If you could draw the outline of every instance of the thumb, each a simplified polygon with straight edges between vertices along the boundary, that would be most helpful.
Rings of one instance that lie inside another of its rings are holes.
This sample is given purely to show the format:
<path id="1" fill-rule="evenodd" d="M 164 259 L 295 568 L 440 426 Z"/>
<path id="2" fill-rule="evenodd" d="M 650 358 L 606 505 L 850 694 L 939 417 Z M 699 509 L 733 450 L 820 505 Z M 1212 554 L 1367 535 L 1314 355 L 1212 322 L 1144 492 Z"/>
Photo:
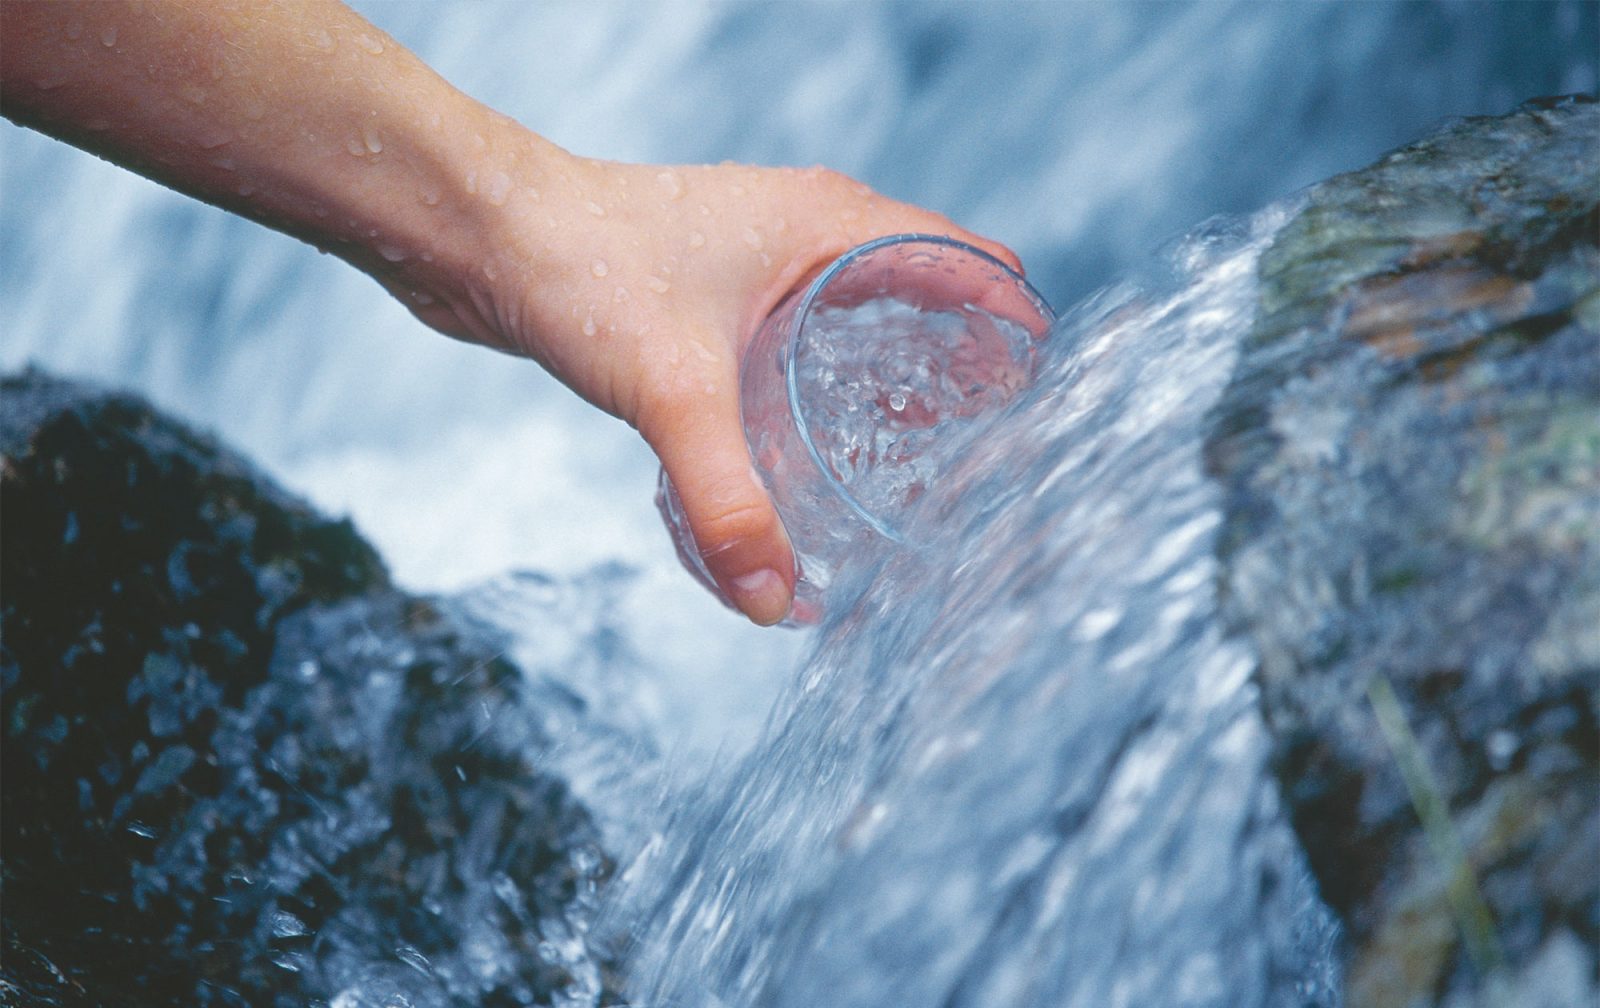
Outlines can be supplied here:
<path id="1" fill-rule="evenodd" d="M 790 613 L 795 575 L 793 551 L 780 519 L 749 458 L 736 408 L 716 408 L 709 399 L 690 415 L 674 414 L 643 434 L 658 456 L 678 495 L 700 556 L 722 594 L 750 619 L 763 627 L 778 623 Z"/>

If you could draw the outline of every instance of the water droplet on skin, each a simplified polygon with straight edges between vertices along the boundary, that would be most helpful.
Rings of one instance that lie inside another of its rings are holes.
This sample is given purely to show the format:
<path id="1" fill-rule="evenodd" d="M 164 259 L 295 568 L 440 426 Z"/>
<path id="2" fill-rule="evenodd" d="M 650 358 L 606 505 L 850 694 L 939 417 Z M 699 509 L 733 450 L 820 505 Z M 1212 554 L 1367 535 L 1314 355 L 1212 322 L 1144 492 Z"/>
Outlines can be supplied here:
<path id="1" fill-rule="evenodd" d="M 711 213 L 709 206 L 702 204 L 697 208 L 700 215 L 709 217 Z"/>
<path id="2" fill-rule="evenodd" d="M 467 193 L 476 195 L 477 191 L 477 175 L 475 171 L 470 171 L 466 176 L 464 182 Z"/>
<path id="3" fill-rule="evenodd" d="M 367 235 L 370 238 L 377 238 L 380 232 L 374 228 L 368 230 Z"/>
<path id="4" fill-rule="evenodd" d="M 594 216 L 599 217 L 605 216 L 605 210 L 597 203 L 590 201 L 586 203 L 586 208 L 589 213 Z"/>
<path id="5" fill-rule="evenodd" d="M 506 201 L 512 186 L 512 181 L 506 173 L 498 171 L 490 174 L 486 180 L 485 195 L 490 204 L 497 206 L 503 205 Z"/>
<path id="6" fill-rule="evenodd" d="M 331 52 L 335 47 L 335 42 L 330 33 L 318 27 L 309 33 L 309 38 L 313 46 L 317 49 L 324 52 Z"/>
<path id="7" fill-rule="evenodd" d="M 779 217 L 773 222 L 772 227 L 775 232 L 780 234 L 785 232 L 788 226 L 785 218 Z"/>
<path id="8" fill-rule="evenodd" d="M 346 149 L 351 156 L 360 157 L 364 157 L 367 153 L 365 145 L 359 137 L 352 136 L 346 140 Z"/>
<path id="9" fill-rule="evenodd" d="M 587 317 L 582 325 L 582 331 L 584 336 L 593 336 L 596 332 L 596 325 L 592 317 Z"/>
<path id="10" fill-rule="evenodd" d="M 195 105 L 201 105 L 206 101 L 207 95 L 206 91 L 202 88 L 194 85 L 188 85 L 180 88 L 180 94 L 183 99 L 188 102 Z"/>
<path id="11" fill-rule="evenodd" d="M 743 241 L 753 249 L 758 250 L 763 247 L 763 241 L 761 235 L 753 228 L 746 227 L 742 234 Z"/>
<path id="12" fill-rule="evenodd" d="M 376 55 L 384 52 L 384 47 L 381 41 L 366 34 L 362 34 L 357 37 L 357 43 L 364 49 L 370 53 Z"/>
<path id="13" fill-rule="evenodd" d="M 485 278 L 491 282 L 498 280 L 498 272 L 492 264 L 485 264 L 482 268 L 482 272 Z"/>
<path id="14" fill-rule="evenodd" d="M 195 137 L 195 142 L 201 149 L 210 150 L 220 147 L 230 142 L 232 135 L 222 130 L 215 130 L 202 133 Z"/>
<path id="15" fill-rule="evenodd" d="M 225 171 L 232 171 L 235 167 L 235 160 L 229 157 L 219 157 L 212 160 L 211 164 L 216 167 Z"/>
<path id="16" fill-rule="evenodd" d="M 381 256 L 386 260 L 393 263 L 403 262 L 406 257 L 404 252 L 401 248 L 390 245 L 380 245 L 378 250 Z"/>
<path id="17" fill-rule="evenodd" d="M 432 263 L 434 259 L 433 255 L 428 252 L 422 252 L 419 257 L 422 262 L 427 263 Z"/>
<path id="18" fill-rule="evenodd" d="M 676 200 L 684 194 L 684 186 L 681 178 L 674 170 L 668 169 L 657 174 L 657 180 L 662 190 L 669 200 Z"/>
<path id="19" fill-rule="evenodd" d="M 313 208 L 315 216 L 324 219 L 329 216 L 329 210 L 324 206 L 319 204 Z"/>
<path id="20" fill-rule="evenodd" d="M 108 48 L 115 46 L 118 36 L 118 29 L 114 24 L 106 27 L 101 31 L 100 38 L 103 45 Z"/>
<path id="21" fill-rule="evenodd" d="M 419 198 L 423 204 L 430 206 L 436 206 L 440 203 L 441 197 L 441 193 L 436 189 L 430 187 L 419 192 Z"/>
<path id="22" fill-rule="evenodd" d="M 617 303 L 622 303 L 628 300 L 630 295 L 624 287 L 618 286 L 615 290 L 613 300 Z"/>
<path id="23" fill-rule="evenodd" d="M 363 141 L 364 145 L 368 151 L 374 154 L 381 153 L 383 149 L 383 142 L 374 128 L 369 126 L 364 130 L 363 137 Z"/>
<path id="24" fill-rule="evenodd" d="M 663 294 L 670 290 L 670 283 L 660 277 L 652 276 L 646 279 L 646 284 L 649 289 L 658 294 Z"/>
<path id="25" fill-rule="evenodd" d="M 609 271 L 608 265 L 604 260 L 596 259 L 591 266 L 591 273 L 598 278 L 606 276 Z"/>
<path id="26" fill-rule="evenodd" d="M 412 291 L 411 296 L 414 302 L 419 306 L 425 307 L 434 303 L 435 299 L 430 295 L 424 292 Z"/>
<path id="27" fill-rule="evenodd" d="M 253 194 L 256 190 L 253 185 L 246 183 L 241 183 L 237 189 L 237 194 L 242 197 L 247 197 Z"/>
<path id="28" fill-rule="evenodd" d="M 692 231 L 688 237 L 688 246 L 691 248 L 698 248 L 703 246 L 706 240 L 704 235 L 698 231 Z"/>

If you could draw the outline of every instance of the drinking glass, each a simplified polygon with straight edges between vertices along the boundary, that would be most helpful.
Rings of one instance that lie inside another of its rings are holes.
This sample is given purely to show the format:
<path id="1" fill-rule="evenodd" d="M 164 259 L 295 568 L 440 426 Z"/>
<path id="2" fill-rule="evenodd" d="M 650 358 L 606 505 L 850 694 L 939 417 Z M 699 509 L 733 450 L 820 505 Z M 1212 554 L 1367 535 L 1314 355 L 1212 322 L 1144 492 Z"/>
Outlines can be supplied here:
<path id="1" fill-rule="evenodd" d="M 999 408 L 1032 379 L 1037 345 L 1056 318 L 1047 302 L 1007 264 L 970 245 L 940 236 L 901 234 L 870 241 L 843 254 L 785 297 L 761 325 L 743 352 L 740 380 L 741 416 L 749 450 L 789 535 L 797 561 L 795 603 L 787 624 L 804 626 L 820 619 L 831 587 L 849 562 L 903 541 L 902 518 L 938 474 L 938 443 L 975 418 Z M 727 604 L 695 546 L 678 495 L 663 470 L 656 500 L 686 569 Z"/>

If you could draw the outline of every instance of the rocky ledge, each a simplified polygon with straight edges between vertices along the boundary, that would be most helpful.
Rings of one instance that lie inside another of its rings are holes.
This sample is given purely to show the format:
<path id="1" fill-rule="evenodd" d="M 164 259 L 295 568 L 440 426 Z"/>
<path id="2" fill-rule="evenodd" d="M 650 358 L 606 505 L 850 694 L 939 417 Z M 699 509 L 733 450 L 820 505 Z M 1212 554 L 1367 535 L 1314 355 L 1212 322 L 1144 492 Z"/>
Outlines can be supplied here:
<path id="1" fill-rule="evenodd" d="M 1588 98 L 1534 102 L 1503 118 L 1463 120 L 1362 170 L 1317 185 L 1260 261 L 1261 310 L 1208 438 L 1208 465 L 1226 488 L 1222 588 L 1229 621 L 1257 647 L 1262 704 L 1272 733 L 1282 793 L 1326 900 L 1345 921 L 1349 950 L 1345 997 L 1351 1008 L 1562 1006 L 1599 1003 L 1600 877 L 1600 222 L 1600 107 Z"/>
<path id="2" fill-rule="evenodd" d="M 548 713 L 490 633 L 391 586 L 377 555 L 346 523 L 326 520 L 261 477 L 247 462 L 135 400 L 28 373 L 0 385 L 4 521 L 0 528 L 4 788 L 0 792 L 4 946 L 0 1000 L 9 1005 L 200 1006 L 506 1005 L 605 1002 L 612 967 L 579 939 L 609 867 L 589 812 L 544 762 Z"/>

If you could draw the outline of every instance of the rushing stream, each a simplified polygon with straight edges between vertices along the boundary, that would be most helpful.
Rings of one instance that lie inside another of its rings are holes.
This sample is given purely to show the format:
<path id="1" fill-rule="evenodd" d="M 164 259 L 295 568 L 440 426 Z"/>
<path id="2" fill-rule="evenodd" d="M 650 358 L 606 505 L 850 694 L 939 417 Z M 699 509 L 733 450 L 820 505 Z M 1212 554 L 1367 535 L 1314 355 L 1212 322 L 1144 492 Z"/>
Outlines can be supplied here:
<path id="1" fill-rule="evenodd" d="M 551 769 L 591 811 L 619 870 L 601 907 L 591 885 L 564 916 L 541 922 L 539 954 L 575 978 L 561 1008 L 598 1004 L 603 960 L 618 954 L 634 1008 L 1337 1006 L 1338 929 L 1317 896 L 1267 770 L 1267 739 L 1250 676 L 1256 656 L 1219 626 L 1215 573 L 1220 491 L 1201 469 L 1204 419 L 1231 376 L 1257 293 L 1255 263 L 1306 184 L 1365 162 L 1450 115 L 1503 112 L 1533 94 L 1595 89 L 1594 4 L 1203 4 L 543 5 L 371 5 L 368 15 L 466 89 L 580 152 L 634 160 L 826 163 L 1012 244 L 1063 317 L 1046 342 L 1036 380 L 999 415 L 939 452 L 940 473 L 909 518 L 906 547 L 859 558 L 825 624 L 807 633 L 756 632 L 702 596 L 679 567 L 649 500 L 656 465 L 643 448 L 534 370 L 427 336 L 373 285 L 310 251 L 5 124 L 0 252 L 0 366 L 26 363 L 129 388 L 231 440 L 321 507 L 355 516 L 409 589 L 449 592 L 502 575 L 444 605 L 493 628 L 535 689 Z M 382 983 L 356 984 L 331 1006 L 458 1004 L 422 981 L 431 967 L 401 953 Z M 1213 212 L 1242 214 L 1199 229 L 1151 265 L 1151 247 Z M 461 955 L 503 976 L 513 951 L 489 943 Z"/>
<path id="2" fill-rule="evenodd" d="M 728 781 L 665 829 L 631 874 L 647 910 L 619 914 L 639 935 L 635 968 L 639 1005 L 1037 1006 L 1335 1004 L 1328 974 L 1334 930 L 1313 896 L 1264 772 L 1264 736 L 1248 681 L 1252 657 L 1217 630 L 1212 539 L 1219 522 L 1216 493 L 1201 471 L 1202 420 L 1227 380 L 1256 295 L 1255 259 L 1281 215 L 1272 211 L 1237 229 L 1214 228 L 1177 249 L 1169 287 L 1113 289 L 1086 304 L 1053 331 L 1041 379 L 1021 403 L 942 459 L 945 471 L 912 522 L 911 547 L 881 559 L 857 605 L 829 621 L 770 734 Z"/>

